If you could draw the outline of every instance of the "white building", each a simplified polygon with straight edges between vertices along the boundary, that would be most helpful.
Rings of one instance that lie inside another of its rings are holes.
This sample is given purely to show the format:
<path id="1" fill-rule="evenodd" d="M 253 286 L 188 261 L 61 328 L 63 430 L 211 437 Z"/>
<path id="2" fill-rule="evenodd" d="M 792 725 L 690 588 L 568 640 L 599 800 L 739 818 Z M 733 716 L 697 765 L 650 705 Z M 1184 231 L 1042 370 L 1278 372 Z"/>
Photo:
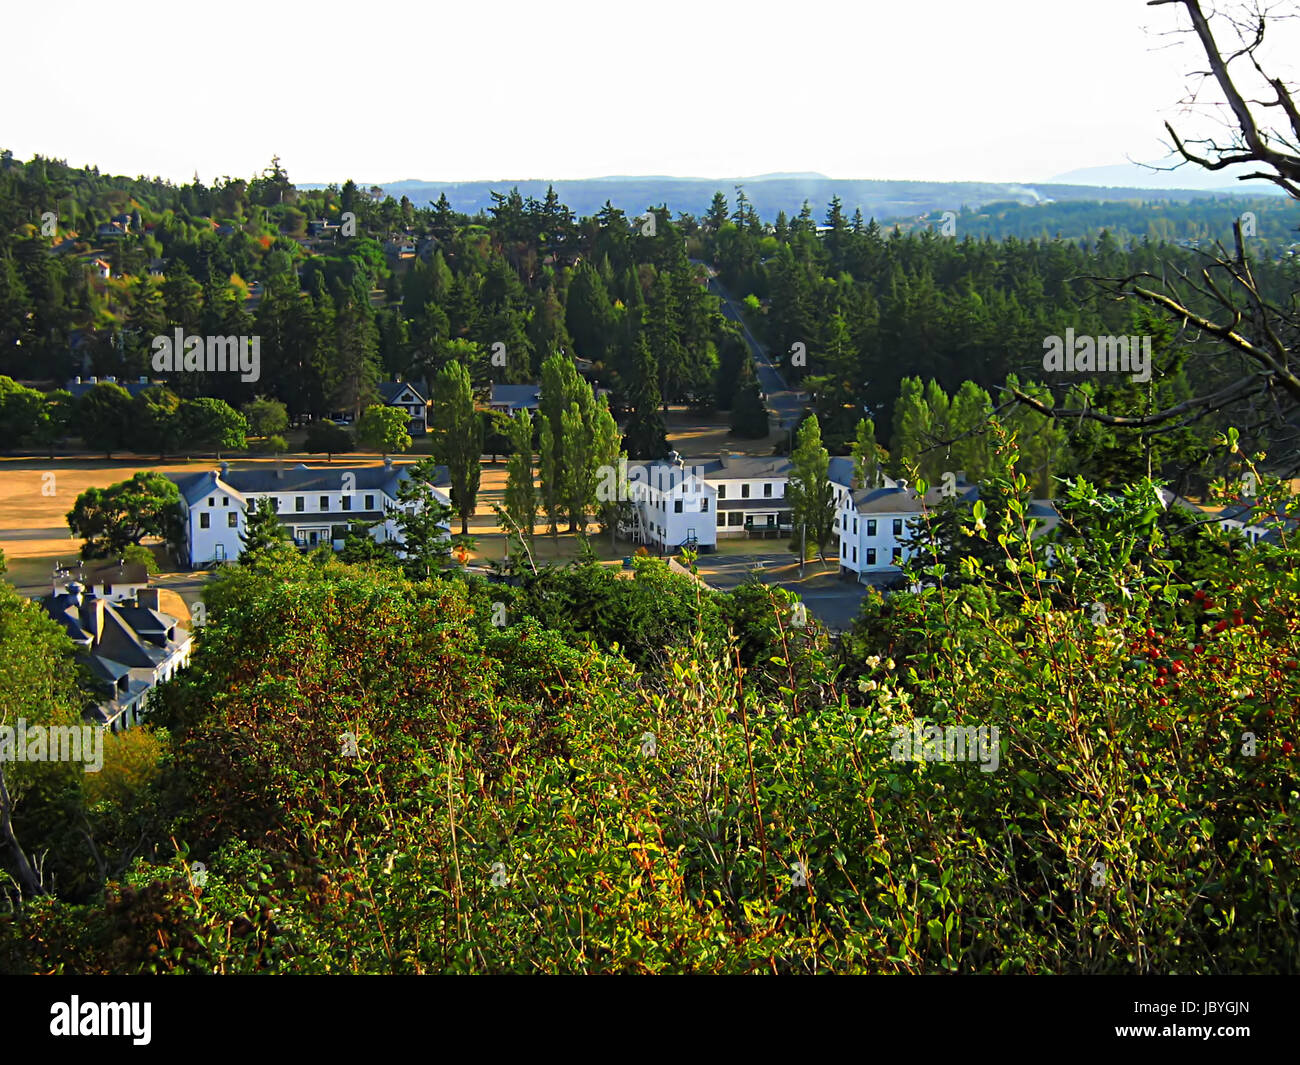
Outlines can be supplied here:
<path id="1" fill-rule="evenodd" d="M 158 590 L 139 589 L 133 599 L 110 600 L 98 596 L 75 581 L 56 582 L 53 593 L 41 600 L 41 605 L 75 642 L 91 673 L 104 690 L 89 718 L 115 732 L 142 721 L 152 689 L 188 664 L 192 648 L 192 635 L 177 618 L 160 610 Z"/>
<path id="2" fill-rule="evenodd" d="M 639 480 L 643 487 L 632 491 L 633 502 L 637 504 L 639 526 L 632 531 L 633 539 L 663 550 L 672 550 L 693 539 L 704 553 L 713 549 L 720 538 L 788 538 L 794 534 L 788 491 L 792 463 L 788 457 L 739 455 L 723 452 L 718 458 L 687 465 L 675 452 L 666 459 L 628 466 L 628 481 Z M 851 457 L 831 457 L 828 471 L 838 515 L 842 501 L 851 494 L 854 463 Z M 895 483 L 888 478 L 881 478 L 888 487 Z"/>
<path id="3" fill-rule="evenodd" d="M 185 516 L 188 564 L 196 569 L 239 558 L 248 508 L 258 499 L 269 498 L 296 546 L 306 549 L 328 544 L 340 549 L 348 525 L 372 525 L 371 534 L 378 543 L 401 538 L 394 513 L 407 507 L 398 499 L 398 488 L 410 475 L 410 464 L 396 466 L 387 458 L 382 466 L 263 468 L 234 471 L 224 462 L 217 471 L 171 476 L 180 489 Z M 434 495 L 442 504 L 450 504 L 446 468 L 439 467 Z"/>
<path id="4" fill-rule="evenodd" d="M 853 572 L 861 581 L 871 574 L 897 574 L 914 552 L 907 544 L 924 511 L 938 508 L 945 498 L 943 486 L 932 486 L 923 498 L 904 480 L 876 488 L 861 488 L 839 494 L 836 527 L 839 538 L 839 559 L 842 576 Z M 958 502 L 969 503 L 978 498 L 978 486 L 970 485 L 960 475 L 954 487 Z"/>
<path id="5" fill-rule="evenodd" d="M 700 467 L 685 466 L 674 454 L 670 459 L 658 462 L 629 464 L 626 469 L 627 492 L 635 512 L 631 527 L 623 530 L 633 541 L 667 553 L 687 546 L 705 553 L 715 550 L 717 541 L 717 491 L 700 476 Z"/>

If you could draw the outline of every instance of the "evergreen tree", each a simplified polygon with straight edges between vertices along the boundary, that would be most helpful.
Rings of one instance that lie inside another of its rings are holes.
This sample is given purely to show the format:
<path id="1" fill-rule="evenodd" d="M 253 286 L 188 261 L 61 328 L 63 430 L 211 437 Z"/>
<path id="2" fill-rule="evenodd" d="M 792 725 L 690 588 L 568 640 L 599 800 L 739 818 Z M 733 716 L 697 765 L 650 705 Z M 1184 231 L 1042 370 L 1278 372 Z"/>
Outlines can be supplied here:
<path id="1" fill-rule="evenodd" d="M 658 386 L 658 368 L 643 333 L 637 338 L 632 368 L 632 379 L 629 383 L 629 398 L 633 407 L 633 412 L 628 422 L 625 437 L 629 456 L 636 458 L 660 458 L 668 451 L 664 421 L 660 408 L 660 394 Z"/>
<path id="2" fill-rule="evenodd" d="M 278 517 L 273 500 L 268 497 L 255 499 L 246 511 L 245 528 L 239 535 L 243 547 L 239 561 L 241 565 L 250 566 L 266 556 L 288 551 L 288 532 Z"/>
<path id="3" fill-rule="evenodd" d="M 854 460 L 854 485 L 860 488 L 876 488 L 881 486 L 881 471 L 880 450 L 875 438 L 875 428 L 873 419 L 862 419 L 858 423 L 852 448 L 852 453 Z"/>
<path id="4" fill-rule="evenodd" d="M 806 529 L 807 542 L 816 546 L 820 552 L 831 538 L 835 523 L 834 492 L 828 477 L 829 454 L 822 444 L 819 424 L 816 415 L 810 415 L 799 428 L 791 458 L 791 470 L 788 488 L 788 493 L 795 533 L 793 548 L 798 551 L 802 531 Z"/>

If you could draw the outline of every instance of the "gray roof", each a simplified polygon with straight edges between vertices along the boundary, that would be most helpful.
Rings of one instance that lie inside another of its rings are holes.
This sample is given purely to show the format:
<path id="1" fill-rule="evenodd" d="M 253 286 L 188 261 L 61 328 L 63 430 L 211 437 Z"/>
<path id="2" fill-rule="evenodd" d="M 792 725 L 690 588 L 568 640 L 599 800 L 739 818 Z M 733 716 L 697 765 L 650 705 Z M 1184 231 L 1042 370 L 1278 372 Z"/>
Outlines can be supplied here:
<path id="1" fill-rule="evenodd" d="M 526 384 L 493 384 L 491 392 L 490 405 L 506 405 L 513 409 L 536 409 L 539 403 L 540 385 Z"/>
<path id="2" fill-rule="evenodd" d="M 247 495 L 296 492 L 337 492 L 343 490 L 343 474 L 351 474 L 354 478 L 350 491 L 381 491 L 395 498 L 400 481 L 408 479 L 413 463 L 388 466 L 345 467 L 334 465 L 323 467 L 309 467 L 304 464 L 283 469 L 259 468 L 242 470 L 214 471 L 192 474 L 169 475 L 178 485 L 182 496 L 191 507 L 206 496 L 230 490 L 242 503 Z M 446 466 L 438 466 L 432 483 L 436 486 L 449 486 L 450 478 Z"/>
<path id="3" fill-rule="evenodd" d="M 938 507 L 945 499 L 942 486 L 938 485 L 928 489 L 923 502 L 912 487 L 886 487 L 871 489 L 862 489 L 854 492 L 853 499 L 857 511 L 862 514 L 897 513 L 911 514 Z M 978 498 L 979 487 L 965 482 L 956 482 L 956 498 L 963 502 L 971 502 Z"/>

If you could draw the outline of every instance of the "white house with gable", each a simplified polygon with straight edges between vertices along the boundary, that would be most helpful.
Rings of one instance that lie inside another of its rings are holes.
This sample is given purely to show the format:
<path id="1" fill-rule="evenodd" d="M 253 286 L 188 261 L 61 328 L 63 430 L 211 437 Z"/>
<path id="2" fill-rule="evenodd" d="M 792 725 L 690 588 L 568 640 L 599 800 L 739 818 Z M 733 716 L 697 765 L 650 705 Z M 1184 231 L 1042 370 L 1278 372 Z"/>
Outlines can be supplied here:
<path id="1" fill-rule="evenodd" d="M 410 477 L 410 464 L 396 465 L 388 458 L 382 466 L 263 468 L 235 471 L 226 462 L 216 471 L 172 476 L 180 490 L 185 519 L 188 562 L 191 567 L 200 568 L 237 559 L 242 551 L 247 511 L 258 499 L 269 498 L 296 546 L 306 550 L 323 545 L 341 547 L 345 529 L 351 525 L 367 525 L 377 543 L 400 539 L 395 513 L 408 507 L 398 497 L 399 486 Z M 447 470 L 440 466 L 433 485 L 435 499 L 444 504 L 450 504 Z"/>

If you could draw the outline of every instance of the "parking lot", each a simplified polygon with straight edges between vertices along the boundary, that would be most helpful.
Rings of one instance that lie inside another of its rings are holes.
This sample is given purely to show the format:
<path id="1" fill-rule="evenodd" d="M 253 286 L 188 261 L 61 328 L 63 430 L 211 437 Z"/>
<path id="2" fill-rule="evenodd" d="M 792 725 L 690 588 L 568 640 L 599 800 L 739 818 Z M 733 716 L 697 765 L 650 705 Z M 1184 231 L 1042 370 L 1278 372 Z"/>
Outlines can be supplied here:
<path id="1" fill-rule="evenodd" d="M 798 595 L 805 604 L 809 612 L 831 631 L 844 632 L 851 628 L 867 589 L 855 581 L 839 579 L 837 564 L 813 560 L 806 564 L 804 577 L 800 579 L 798 566 L 791 556 L 701 554 L 697 560 L 699 576 L 712 586 L 724 591 L 734 589 L 755 573 L 765 584 L 781 587 Z"/>

